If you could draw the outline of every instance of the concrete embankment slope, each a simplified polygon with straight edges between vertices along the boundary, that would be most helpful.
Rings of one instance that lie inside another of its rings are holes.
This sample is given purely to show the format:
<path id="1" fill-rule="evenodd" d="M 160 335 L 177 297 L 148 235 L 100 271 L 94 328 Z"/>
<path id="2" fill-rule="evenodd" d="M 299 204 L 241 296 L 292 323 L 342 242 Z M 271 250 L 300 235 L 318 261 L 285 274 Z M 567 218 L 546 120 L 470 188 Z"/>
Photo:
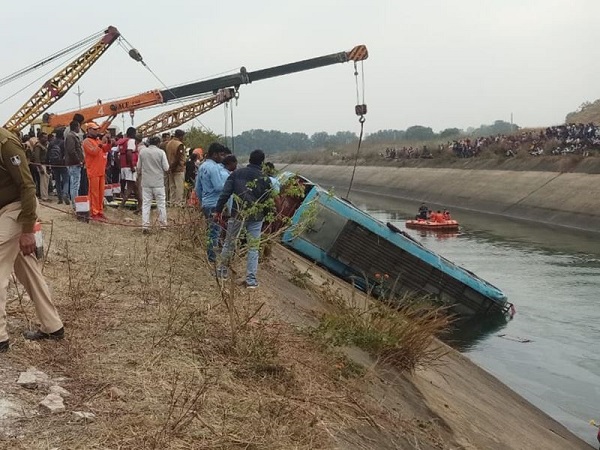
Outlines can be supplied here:
<path id="1" fill-rule="evenodd" d="M 449 168 L 419 168 L 362 166 L 357 167 L 353 186 L 355 190 L 403 199 L 421 201 L 454 209 L 471 210 L 591 231 L 600 231 L 600 174 L 572 173 L 534 171 L 484 170 L 469 170 Z M 336 194 L 345 195 L 352 175 L 352 166 L 305 165 L 296 164 L 287 166 L 286 170 L 297 172 L 326 187 L 334 186 Z"/>

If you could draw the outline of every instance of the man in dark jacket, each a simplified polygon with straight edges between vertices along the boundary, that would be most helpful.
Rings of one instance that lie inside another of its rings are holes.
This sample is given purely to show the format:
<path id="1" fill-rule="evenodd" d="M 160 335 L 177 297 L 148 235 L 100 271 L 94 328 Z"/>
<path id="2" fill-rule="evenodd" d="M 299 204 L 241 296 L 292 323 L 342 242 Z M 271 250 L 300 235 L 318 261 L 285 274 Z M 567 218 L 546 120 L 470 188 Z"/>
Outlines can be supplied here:
<path id="1" fill-rule="evenodd" d="M 78 196 L 81 180 L 81 170 L 84 160 L 81 137 L 80 139 L 80 123 L 74 120 L 70 123 L 69 130 L 65 135 L 65 163 L 68 167 L 70 183 L 70 197 L 74 208 L 75 206 L 75 197 Z"/>
<path id="2" fill-rule="evenodd" d="M 265 157 L 263 150 L 254 150 L 250 155 L 248 167 L 237 170 L 230 175 L 227 180 L 216 206 L 215 221 L 221 221 L 221 214 L 230 197 L 234 196 L 232 211 L 232 216 L 227 223 L 227 232 L 221 256 L 221 261 L 218 271 L 219 276 L 227 278 L 227 267 L 231 254 L 235 249 L 242 230 L 244 229 L 248 247 L 246 274 L 246 286 L 251 289 L 258 287 L 257 273 L 261 232 L 265 211 L 265 202 L 269 198 L 271 189 L 271 181 L 262 171 L 262 167 Z"/>
<path id="3" fill-rule="evenodd" d="M 48 162 L 52 169 L 52 173 L 55 181 L 58 199 L 58 204 L 69 204 L 69 174 L 65 164 L 64 133 L 64 128 L 60 128 L 56 130 L 55 138 L 49 143 L 48 158 Z"/>
<path id="4" fill-rule="evenodd" d="M 38 140 L 33 149 L 33 156 L 32 161 L 35 165 L 35 170 L 37 170 L 39 174 L 39 184 L 38 189 L 40 193 L 40 199 L 46 202 L 50 201 L 49 196 L 49 175 L 47 166 L 48 138 L 47 133 L 42 132 L 38 134 Z"/>

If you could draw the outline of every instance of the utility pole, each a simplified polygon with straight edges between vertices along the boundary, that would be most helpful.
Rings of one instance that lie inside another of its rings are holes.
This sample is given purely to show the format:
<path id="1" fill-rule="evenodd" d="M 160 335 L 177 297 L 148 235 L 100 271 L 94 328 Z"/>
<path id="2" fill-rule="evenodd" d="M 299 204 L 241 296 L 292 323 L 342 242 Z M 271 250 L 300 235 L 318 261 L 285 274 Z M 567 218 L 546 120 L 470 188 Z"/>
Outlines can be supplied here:
<path id="1" fill-rule="evenodd" d="M 78 99 L 79 109 L 81 109 L 81 97 L 83 94 L 85 92 L 80 90 L 80 86 L 78 84 L 77 88 L 77 92 L 76 92 L 73 94 L 78 96 Z"/>
<path id="2" fill-rule="evenodd" d="M 513 114 L 511 111 L 510 119 L 511 129 L 511 133 L 514 132 L 513 121 Z"/>

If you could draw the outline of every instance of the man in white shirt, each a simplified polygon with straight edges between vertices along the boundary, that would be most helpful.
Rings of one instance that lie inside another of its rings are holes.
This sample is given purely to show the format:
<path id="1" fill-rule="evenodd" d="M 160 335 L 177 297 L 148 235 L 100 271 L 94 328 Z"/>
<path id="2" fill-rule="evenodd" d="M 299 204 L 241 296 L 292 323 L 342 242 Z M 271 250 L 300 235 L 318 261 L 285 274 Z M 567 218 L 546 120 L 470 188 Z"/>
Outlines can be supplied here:
<path id="1" fill-rule="evenodd" d="M 166 201 L 164 179 L 165 174 L 169 169 L 169 164 L 165 152 L 157 146 L 161 143 L 160 137 L 152 137 L 148 140 L 149 146 L 139 153 L 139 157 L 137 163 L 137 172 L 141 175 L 142 197 L 142 224 L 144 233 L 149 233 L 150 221 L 150 212 L 152 199 L 156 200 L 159 217 L 159 222 L 162 228 L 166 227 L 167 223 Z"/>

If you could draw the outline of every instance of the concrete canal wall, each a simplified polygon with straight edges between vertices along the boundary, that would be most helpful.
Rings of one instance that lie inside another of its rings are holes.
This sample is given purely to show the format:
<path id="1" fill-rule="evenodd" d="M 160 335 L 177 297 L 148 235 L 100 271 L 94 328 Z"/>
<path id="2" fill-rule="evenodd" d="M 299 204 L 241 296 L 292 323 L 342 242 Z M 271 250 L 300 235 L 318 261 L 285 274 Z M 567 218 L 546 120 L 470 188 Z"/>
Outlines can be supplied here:
<path id="1" fill-rule="evenodd" d="M 421 168 L 362 166 L 357 168 L 353 186 L 355 190 L 396 198 L 439 205 L 449 208 L 477 211 L 590 231 L 600 232 L 600 174 L 548 172 L 541 171 L 481 170 L 446 168 Z M 297 172 L 326 187 L 333 186 L 336 194 L 344 197 L 352 174 L 352 166 L 341 166 L 295 164 L 286 166 L 285 170 Z"/>

